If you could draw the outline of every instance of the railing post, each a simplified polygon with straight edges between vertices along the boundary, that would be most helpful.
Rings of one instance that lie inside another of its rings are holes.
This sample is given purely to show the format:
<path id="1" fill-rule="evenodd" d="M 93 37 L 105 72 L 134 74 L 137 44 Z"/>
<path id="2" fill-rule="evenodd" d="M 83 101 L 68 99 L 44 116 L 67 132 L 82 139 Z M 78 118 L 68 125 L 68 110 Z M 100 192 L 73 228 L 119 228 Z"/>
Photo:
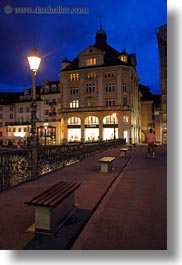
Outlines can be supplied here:
<path id="1" fill-rule="evenodd" d="M 31 149 L 31 177 L 32 181 L 34 179 L 35 181 L 38 177 L 38 150 L 37 146 L 32 146 Z"/>

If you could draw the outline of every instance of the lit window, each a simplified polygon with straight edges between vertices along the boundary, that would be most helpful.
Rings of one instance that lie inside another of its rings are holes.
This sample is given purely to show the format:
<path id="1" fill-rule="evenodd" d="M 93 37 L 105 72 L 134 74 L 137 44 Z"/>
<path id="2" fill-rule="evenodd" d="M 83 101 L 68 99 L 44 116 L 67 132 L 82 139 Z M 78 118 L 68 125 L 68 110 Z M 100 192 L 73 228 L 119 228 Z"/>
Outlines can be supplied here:
<path id="1" fill-rule="evenodd" d="M 90 58 L 86 59 L 86 66 L 95 65 L 96 65 L 96 58 Z"/>
<path id="2" fill-rule="evenodd" d="M 89 72 L 87 76 L 88 79 L 95 79 L 96 77 L 96 72 Z"/>
<path id="3" fill-rule="evenodd" d="M 129 117 L 127 116 L 123 116 L 123 121 L 124 123 L 128 123 L 129 121 Z"/>
<path id="4" fill-rule="evenodd" d="M 122 54 L 120 57 L 120 59 L 122 62 L 126 62 L 127 64 L 127 55 L 126 54 Z"/>
<path id="5" fill-rule="evenodd" d="M 79 74 L 77 73 L 73 73 L 69 75 L 69 80 L 72 81 L 78 81 L 79 79 Z"/>
<path id="6" fill-rule="evenodd" d="M 72 117 L 68 119 L 68 125 L 80 125 L 81 123 L 81 121 L 79 117 Z"/>
<path id="7" fill-rule="evenodd" d="M 98 117 L 94 116 L 88 116 L 85 120 L 85 124 L 99 124 L 99 120 Z"/>
<path id="8" fill-rule="evenodd" d="M 104 124 L 114 124 L 116 121 L 116 117 L 112 116 L 114 115 L 109 115 L 105 117 L 104 116 L 103 123 Z"/>
<path id="9" fill-rule="evenodd" d="M 70 108 L 78 108 L 79 106 L 79 100 L 74 100 L 70 102 Z"/>

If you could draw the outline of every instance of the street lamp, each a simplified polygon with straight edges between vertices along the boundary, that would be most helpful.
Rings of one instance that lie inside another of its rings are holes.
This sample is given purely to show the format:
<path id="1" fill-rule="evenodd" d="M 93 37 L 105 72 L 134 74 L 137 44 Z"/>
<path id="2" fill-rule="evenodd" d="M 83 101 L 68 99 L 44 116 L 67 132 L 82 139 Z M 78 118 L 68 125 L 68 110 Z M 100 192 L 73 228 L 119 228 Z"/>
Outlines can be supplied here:
<path id="1" fill-rule="evenodd" d="M 34 47 L 34 49 L 32 49 L 32 53 L 31 55 L 27 57 L 29 63 L 30 69 L 32 72 L 32 81 L 31 98 L 31 145 L 35 145 L 34 146 L 37 144 L 36 127 L 36 121 L 37 119 L 36 114 L 37 110 L 36 101 L 36 92 L 35 77 L 40 65 L 41 60 L 40 56 L 37 55 L 37 51 Z"/>
<path id="2" fill-rule="evenodd" d="M 46 146 L 46 141 L 47 133 L 47 129 L 48 123 L 44 123 L 44 143 Z"/>
<path id="3" fill-rule="evenodd" d="M 112 114 L 114 121 L 114 144 L 116 141 L 116 127 L 115 129 L 116 122 L 115 121 L 116 117 L 116 113 L 114 113 Z"/>

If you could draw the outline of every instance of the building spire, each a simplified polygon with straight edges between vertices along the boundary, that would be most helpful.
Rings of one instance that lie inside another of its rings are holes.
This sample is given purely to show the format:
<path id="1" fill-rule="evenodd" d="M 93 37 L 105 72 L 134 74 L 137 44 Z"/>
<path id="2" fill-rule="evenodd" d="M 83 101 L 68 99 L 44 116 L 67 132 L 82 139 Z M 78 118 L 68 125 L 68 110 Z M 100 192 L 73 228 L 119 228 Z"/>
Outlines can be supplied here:
<path id="1" fill-rule="evenodd" d="M 99 16 L 100 22 L 100 31 L 102 31 L 102 16 Z"/>

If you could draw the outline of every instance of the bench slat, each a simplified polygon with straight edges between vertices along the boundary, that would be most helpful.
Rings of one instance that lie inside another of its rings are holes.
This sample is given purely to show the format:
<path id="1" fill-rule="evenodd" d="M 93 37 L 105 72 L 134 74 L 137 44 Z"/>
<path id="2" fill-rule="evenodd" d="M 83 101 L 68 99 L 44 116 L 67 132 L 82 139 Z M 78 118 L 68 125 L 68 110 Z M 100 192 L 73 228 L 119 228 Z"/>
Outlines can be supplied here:
<path id="1" fill-rule="evenodd" d="M 56 186 L 54 186 L 48 189 L 44 192 L 41 194 L 40 194 L 38 198 L 32 200 L 32 203 L 36 204 L 40 204 L 44 203 L 50 199 L 55 197 L 57 195 L 55 194 L 60 194 L 65 191 L 66 188 L 70 186 L 71 183 L 65 182 L 61 183 L 60 183 Z"/>
<path id="2" fill-rule="evenodd" d="M 55 184 L 50 188 L 46 190 L 42 193 L 35 197 L 31 200 L 26 202 L 25 203 L 29 205 L 39 206 L 43 206 L 54 207 L 65 198 L 70 195 L 70 194 L 80 186 L 80 183 L 61 182 Z"/>
<path id="3" fill-rule="evenodd" d="M 104 157 L 100 159 L 99 158 L 98 162 L 104 162 L 108 163 L 113 161 L 114 159 L 115 161 L 115 157 Z"/>
<path id="4" fill-rule="evenodd" d="M 61 183 L 57 183 L 51 186 L 51 188 L 49 188 L 44 191 L 40 194 L 39 194 L 32 199 L 28 201 L 25 202 L 25 203 L 30 205 L 31 204 L 37 200 L 39 198 L 41 197 L 39 196 L 43 196 L 45 193 L 45 197 L 47 192 L 49 192 L 47 191 L 51 189 L 51 190 L 55 189 L 53 188 L 59 185 L 63 185 L 63 182 L 59 182 Z"/>
<path id="5" fill-rule="evenodd" d="M 41 200 L 41 197 L 42 199 L 47 197 L 47 195 L 52 193 L 52 195 L 55 191 L 56 190 L 61 187 L 62 187 L 67 183 L 65 182 L 59 182 L 55 184 L 50 187 L 41 193 L 36 196 L 32 199 L 29 201 L 25 203 L 29 204 L 33 204 Z"/>
<path id="6" fill-rule="evenodd" d="M 54 207 L 58 204 L 64 199 L 67 197 L 73 192 L 81 185 L 79 184 L 75 184 L 72 188 L 68 188 L 70 189 L 68 190 L 63 194 L 61 195 L 63 196 L 56 197 L 58 198 L 53 201 L 55 202 L 51 202 L 50 205 L 52 207 Z"/>
<path id="7" fill-rule="evenodd" d="M 74 184 L 74 183 L 70 186 L 66 187 L 62 190 L 60 191 L 62 192 L 57 192 L 54 196 L 47 198 L 47 200 L 42 201 L 44 202 L 39 202 L 40 204 L 44 204 L 46 206 L 54 207 L 65 198 L 71 194 L 78 186 L 78 184 Z"/>

